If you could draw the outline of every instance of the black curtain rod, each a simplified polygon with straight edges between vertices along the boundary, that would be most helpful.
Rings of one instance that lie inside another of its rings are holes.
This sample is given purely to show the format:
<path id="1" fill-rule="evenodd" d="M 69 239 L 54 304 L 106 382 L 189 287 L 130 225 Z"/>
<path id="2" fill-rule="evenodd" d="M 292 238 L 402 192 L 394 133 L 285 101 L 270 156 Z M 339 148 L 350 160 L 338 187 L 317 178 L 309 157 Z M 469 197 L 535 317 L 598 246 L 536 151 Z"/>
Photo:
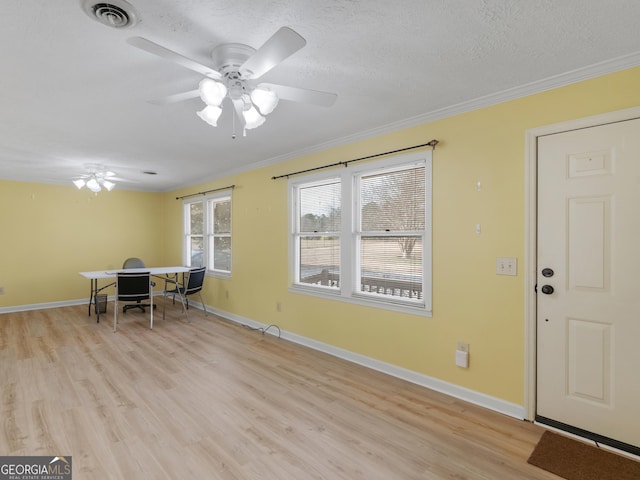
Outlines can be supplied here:
<path id="1" fill-rule="evenodd" d="M 434 139 L 427 143 L 386 152 L 367 156 L 346 161 L 342 161 L 335 163 L 318 167 L 303 170 L 281 175 L 272 177 L 272 180 L 275 180 L 309 172 L 342 165 L 346 167 L 351 163 L 364 160 L 411 150 L 428 146 L 433 148 L 434 150 L 439 141 Z"/>
<path id="2" fill-rule="evenodd" d="M 182 199 L 200 195 L 206 195 L 206 194 L 218 191 L 229 189 L 234 189 L 236 185 L 230 185 L 230 186 L 209 190 L 192 194 L 176 197 L 176 200 L 180 200 Z"/>

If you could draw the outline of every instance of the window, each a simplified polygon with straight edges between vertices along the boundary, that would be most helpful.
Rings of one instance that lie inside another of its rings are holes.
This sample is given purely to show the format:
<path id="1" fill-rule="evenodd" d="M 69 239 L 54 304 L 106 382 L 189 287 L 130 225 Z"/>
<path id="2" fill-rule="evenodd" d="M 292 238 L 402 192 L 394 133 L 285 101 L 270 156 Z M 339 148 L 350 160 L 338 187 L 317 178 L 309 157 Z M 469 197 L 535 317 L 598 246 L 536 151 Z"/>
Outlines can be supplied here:
<path id="1" fill-rule="evenodd" d="M 404 311 L 429 313 L 431 309 L 431 152 L 401 156 L 389 160 L 330 171 L 301 179 L 290 180 L 290 246 L 292 286 L 293 291 L 336 298 L 347 301 Z"/>
<path id="2" fill-rule="evenodd" d="M 193 267 L 206 266 L 208 271 L 223 276 L 228 276 L 231 271 L 231 193 L 227 191 L 201 199 L 184 201 L 184 229 L 183 260 L 185 265 Z"/>

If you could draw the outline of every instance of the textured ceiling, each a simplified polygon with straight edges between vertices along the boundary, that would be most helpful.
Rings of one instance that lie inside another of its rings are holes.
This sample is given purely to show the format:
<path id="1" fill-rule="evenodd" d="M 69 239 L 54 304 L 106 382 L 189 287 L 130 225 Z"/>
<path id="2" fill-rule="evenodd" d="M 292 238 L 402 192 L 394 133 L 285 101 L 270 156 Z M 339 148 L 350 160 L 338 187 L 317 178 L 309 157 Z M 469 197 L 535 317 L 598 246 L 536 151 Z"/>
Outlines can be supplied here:
<path id="1" fill-rule="evenodd" d="M 477 105 L 500 98 L 500 92 L 528 92 L 546 88 L 550 80 L 560 83 L 640 64 L 640 2 L 634 0 L 405 0 L 396 3 L 385 0 L 280 0 L 129 0 L 142 20 L 132 28 L 114 30 L 86 16 L 80 0 L 3 0 L 0 21 L 1 74 L 0 79 L 0 178 L 62 184 L 83 173 L 86 163 L 100 163 L 128 181 L 118 187 L 161 192 L 189 185 L 395 127 L 418 123 L 454 106 Z M 201 75 L 129 45 L 125 39 L 139 35 L 200 62 L 211 65 L 210 51 L 220 43 L 239 42 L 258 48 L 281 26 L 290 26 L 306 39 L 307 45 L 263 76 L 263 81 L 336 93 L 339 99 L 330 109 L 283 100 L 262 126 L 232 140 L 233 113 L 228 106 L 214 129 L 194 114 L 203 107 L 199 98 L 160 107 L 149 102 L 167 95 L 197 88 Z"/>

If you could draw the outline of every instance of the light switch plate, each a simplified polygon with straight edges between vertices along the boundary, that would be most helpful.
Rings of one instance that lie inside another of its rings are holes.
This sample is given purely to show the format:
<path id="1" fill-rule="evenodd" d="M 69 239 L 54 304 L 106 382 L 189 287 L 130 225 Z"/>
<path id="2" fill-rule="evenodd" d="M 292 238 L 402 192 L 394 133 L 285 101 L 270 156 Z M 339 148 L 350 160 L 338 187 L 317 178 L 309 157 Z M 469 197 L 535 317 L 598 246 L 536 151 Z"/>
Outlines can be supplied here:
<path id="1" fill-rule="evenodd" d="M 506 275 L 517 276 L 517 259 L 512 257 L 498 257 L 496 260 L 496 274 L 501 275 Z"/>

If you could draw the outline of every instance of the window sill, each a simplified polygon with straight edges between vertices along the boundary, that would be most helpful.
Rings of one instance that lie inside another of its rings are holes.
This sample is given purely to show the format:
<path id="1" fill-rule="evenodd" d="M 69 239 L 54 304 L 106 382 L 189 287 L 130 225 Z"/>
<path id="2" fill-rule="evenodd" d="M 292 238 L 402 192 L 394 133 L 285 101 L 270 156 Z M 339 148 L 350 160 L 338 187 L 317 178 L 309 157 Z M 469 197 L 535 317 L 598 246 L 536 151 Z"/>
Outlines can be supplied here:
<path id="1" fill-rule="evenodd" d="M 222 279 L 231 279 L 231 274 L 230 272 L 226 272 L 216 271 L 207 270 L 206 274 L 207 276 Z"/>

